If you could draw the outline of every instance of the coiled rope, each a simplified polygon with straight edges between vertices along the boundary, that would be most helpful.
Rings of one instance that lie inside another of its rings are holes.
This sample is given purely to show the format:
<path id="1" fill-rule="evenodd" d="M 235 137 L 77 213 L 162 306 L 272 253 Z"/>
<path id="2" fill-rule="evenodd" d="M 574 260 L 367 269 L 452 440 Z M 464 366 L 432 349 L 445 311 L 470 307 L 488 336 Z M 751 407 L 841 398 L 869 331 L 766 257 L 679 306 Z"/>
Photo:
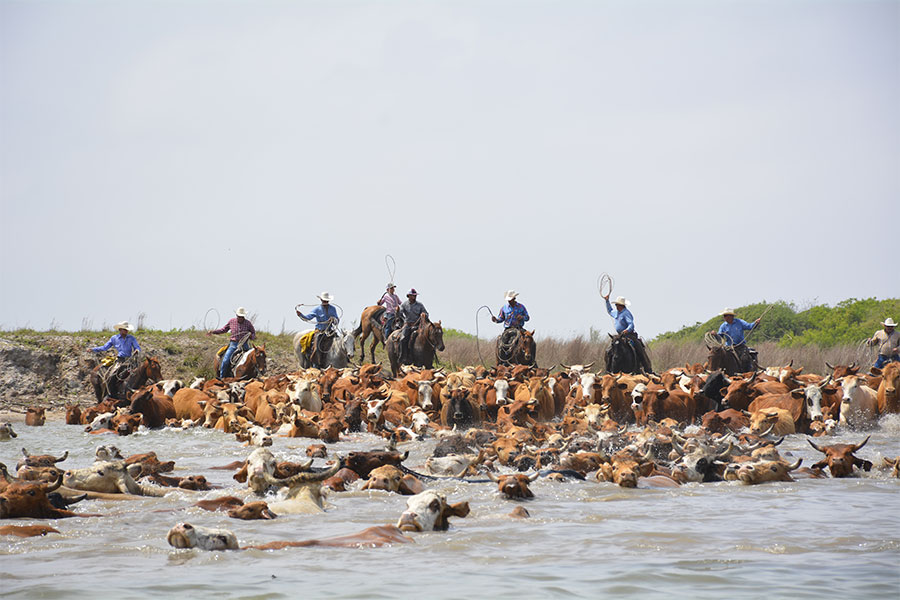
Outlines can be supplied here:
<path id="1" fill-rule="evenodd" d="M 482 366 L 486 367 L 487 366 L 480 351 L 480 346 L 479 341 L 480 337 L 479 332 L 478 316 L 479 312 L 483 309 L 487 309 L 493 318 L 494 316 L 490 308 L 486 305 L 481 305 L 476 311 L 476 347 L 479 357 Z"/>

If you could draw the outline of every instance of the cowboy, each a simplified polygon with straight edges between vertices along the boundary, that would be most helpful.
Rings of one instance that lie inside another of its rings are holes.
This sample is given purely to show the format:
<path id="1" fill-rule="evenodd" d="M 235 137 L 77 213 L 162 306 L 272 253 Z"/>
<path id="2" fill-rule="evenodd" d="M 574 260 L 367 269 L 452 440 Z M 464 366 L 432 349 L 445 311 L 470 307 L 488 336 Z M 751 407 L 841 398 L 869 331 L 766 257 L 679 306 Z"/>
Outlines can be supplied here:
<path id="1" fill-rule="evenodd" d="M 605 300 L 608 313 L 615 321 L 615 328 L 619 337 L 626 340 L 629 345 L 635 350 L 639 364 L 644 365 L 644 370 L 648 372 L 652 371 L 651 364 L 644 348 L 643 343 L 639 338 L 635 331 L 633 315 L 627 307 L 631 302 L 622 296 L 617 297 L 614 303 L 616 308 L 614 310 L 609 299 L 609 293 L 603 296 Z"/>
<path id="2" fill-rule="evenodd" d="M 735 317 L 735 313 L 733 309 L 729 308 L 725 308 L 719 315 L 723 317 L 724 321 L 719 327 L 717 332 L 719 339 L 723 341 L 726 349 L 735 352 L 743 368 L 752 367 L 752 359 L 750 355 L 750 351 L 745 343 L 744 331 L 750 331 L 757 327 L 761 321 L 761 318 L 757 318 L 753 323 L 749 323 L 741 319 Z"/>
<path id="3" fill-rule="evenodd" d="M 329 292 L 325 291 L 316 297 L 320 300 L 321 304 L 313 309 L 308 315 L 301 313 L 298 308 L 296 311 L 297 316 L 306 321 L 316 320 L 315 337 L 311 340 L 312 352 L 310 356 L 310 362 L 314 365 L 323 366 L 325 358 L 322 354 L 327 351 L 330 346 L 323 348 L 319 348 L 320 344 L 319 339 L 322 334 L 328 335 L 328 327 L 333 323 L 337 323 L 339 318 L 336 308 L 330 304 L 333 298 Z"/>
<path id="4" fill-rule="evenodd" d="M 399 298 L 394 292 L 396 287 L 392 282 L 386 285 L 386 290 L 377 303 L 378 306 L 384 306 L 385 310 L 383 320 L 383 325 L 384 339 L 386 340 L 393 330 L 393 326 L 401 305 Z"/>
<path id="5" fill-rule="evenodd" d="M 492 321 L 496 323 L 504 322 L 504 329 L 517 328 L 522 328 L 527 320 L 531 319 L 524 305 L 517 302 L 518 293 L 514 290 L 508 290 L 505 295 L 505 301 L 508 303 L 500 309 L 498 317 L 492 316 Z"/>
<path id="6" fill-rule="evenodd" d="M 402 327 L 400 339 L 400 364 L 407 364 L 410 354 L 409 349 L 411 338 L 417 327 L 419 322 L 420 316 L 424 314 L 427 319 L 429 315 L 423 304 L 417 302 L 417 292 L 415 288 L 411 288 L 407 294 L 407 299 L 400 307 L 399 314 L 401 319 Z"/>
<path id="7" fill-rule="evenodd" d="M 242 351 L 247 352 L 250 348 L 247 340 L 254 340 L 256 336 L 255 328 L 247 317 L 247 310 L 243 307 L 238 307 L 235 312 L 235 317 L 231 319 L 222 327 L 218 329 L 208 331 L 206 335 L 220 334 L 230 330 L 230 339 L 228 347 L 222 357 L 219 372 L 219 377 L 224 380 L 231 367 L 231 359 L 238 347 L 243 340 Z"/>
<path id="8" fill-rule="evenodd" d="M 888 318 L 882 322 L 883 330 L 876 332 L 872 338 L 867 340 L 868 345 L 873 346 L 878 345 L 878 355 L 874 367 L 880 369 L 887 363 L 896 361 L 900 363 L 900 353 L 898 353 L 898 347 L 900 347 L 900 332 L 894 330 L 897 324 L 892 318 Z"/>
<path id="9" fill-rule="evenodd" d="M 115 348 L 117 352 L 116 365 L 111 369 L 110 373 L 118 370 L 132 355 L 141 351 L 140 345 L 134 336 L 130 332 L 134 330 L 133 326 L 127 321 L 123 321 L 113 326 L 118 330 L 118 334 L 114 334 L 103 346 L 89 348 L 89 351 L 96 353 L 105 351 L 111 348 Z"/>

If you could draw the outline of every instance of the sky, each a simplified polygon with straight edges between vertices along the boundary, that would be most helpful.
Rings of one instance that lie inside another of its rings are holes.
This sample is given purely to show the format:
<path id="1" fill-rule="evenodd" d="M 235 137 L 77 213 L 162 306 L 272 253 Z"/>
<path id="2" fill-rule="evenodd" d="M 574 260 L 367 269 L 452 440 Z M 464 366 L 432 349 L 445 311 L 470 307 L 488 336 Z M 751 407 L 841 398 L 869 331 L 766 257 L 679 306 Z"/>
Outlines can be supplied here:
<path id="1" fill-rule="evenodd" d="M 320 291 L 331 292 L 347 326 L 380 297 L 389 278 L 385 256 L 394 258 L 399 295 L 414 286 L 434 321 L 486 338 L 499 333 L 482 305 L 497 313 L 507 289 L 517 289 L 537 336 L 566 337 L 613 329 L 596 285 L 601 272 L 614 277 L 613 295 L 628 297 L 639 333 L 648 338 L 711 318 L 726 307 L 781 300 L 805 306 L 856 298 L 900 296 L 896 264 L 900 167 L 900 3 L 867 1 L 401 1 L 0 1 L 0 328 L 101 328 L 125 319 L 159 329 L 214 326 L 245 305 L 260 328 L 275 332 L 307 328 L 293 313 L 297 303 L 315 304 Z"/>

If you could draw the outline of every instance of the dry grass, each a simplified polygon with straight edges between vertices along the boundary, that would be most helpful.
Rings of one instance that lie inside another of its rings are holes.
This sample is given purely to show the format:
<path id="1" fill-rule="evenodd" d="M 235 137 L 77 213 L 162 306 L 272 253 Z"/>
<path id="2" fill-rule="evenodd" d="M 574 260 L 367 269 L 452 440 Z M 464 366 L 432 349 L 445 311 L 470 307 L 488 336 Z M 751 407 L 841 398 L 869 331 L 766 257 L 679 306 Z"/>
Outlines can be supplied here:
<path id="1" fill-rule="evenodd" d="M 826 373 L 825 361 L 834 365 L 858 363 L 869 367 L 876 357 L 865 348 L 849 345 L 842 345 L 826 348 L 816 346 L 780 347 L 774 342 L 761 342 L 753 346 L 759 353 L 760 366 L 788 365 L 793 359 L 794 366 L 805 366 L 806 372 Z M 552 367 L 562 364 L 584 364 L 594 361 L 593 371 L 603 370 L 603 357 L 609 343 L 592 341 L 580 336 L 573 339 L 544 338 L 537 341 L 537 357 L 539 366 Z M 673 367 L 706 362 L 708 351 L 704 343 L 663 341 L 650 344 L 650 353 L 653 366 L 657 372 Z M 453 368 L 469 365 L 482 364 L 474 339 L 455 338 L 445 341 L 446 350 L 439 354 L 440 364 Z M 494 339 L 480 341 L 481 356 L 487 366 L 495 365 L 495 353 Z"/>

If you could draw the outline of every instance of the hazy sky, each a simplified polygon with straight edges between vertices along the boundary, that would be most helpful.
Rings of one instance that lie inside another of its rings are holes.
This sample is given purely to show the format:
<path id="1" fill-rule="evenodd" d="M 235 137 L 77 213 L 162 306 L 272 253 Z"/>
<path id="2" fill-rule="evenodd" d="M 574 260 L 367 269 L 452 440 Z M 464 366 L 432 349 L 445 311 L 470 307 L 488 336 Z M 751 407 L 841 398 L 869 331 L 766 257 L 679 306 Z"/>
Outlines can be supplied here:
<path id="1" fill-rule="evenodd" d="M 565 336 L 613 327 L 596 289 L 597 276 L 606 270 L 616 279 L 614 293 L 629 297 L 639 333 L 649 337 L 712 317 L 723 308 L 765 300 L 831 304 L 849 297 L 896 297 L 900 169 L 900 2 L 706 1 L 316 1 L 0 1 L 0 326 L 79 329 L 84 319 L 95 327 L 146 314 L 146 324 L 159 328 L 201 326 L 208 308 L 216 307 L 224 321 L 239 304 L 257 314 L 256 326 L 273 330 L 303 328 L 292 308 L 328 289 L 351 321 L 380 297 L 388 277 L 384 256 L 393 255 L 400 295 L 413 285 L 435 321 L 474 333 L 476 308 L 487 303 L 496 313 L 508 288 L 518 289 L 538 335 Z M 481 335 L 499 331 L 482 311 Z"/>

